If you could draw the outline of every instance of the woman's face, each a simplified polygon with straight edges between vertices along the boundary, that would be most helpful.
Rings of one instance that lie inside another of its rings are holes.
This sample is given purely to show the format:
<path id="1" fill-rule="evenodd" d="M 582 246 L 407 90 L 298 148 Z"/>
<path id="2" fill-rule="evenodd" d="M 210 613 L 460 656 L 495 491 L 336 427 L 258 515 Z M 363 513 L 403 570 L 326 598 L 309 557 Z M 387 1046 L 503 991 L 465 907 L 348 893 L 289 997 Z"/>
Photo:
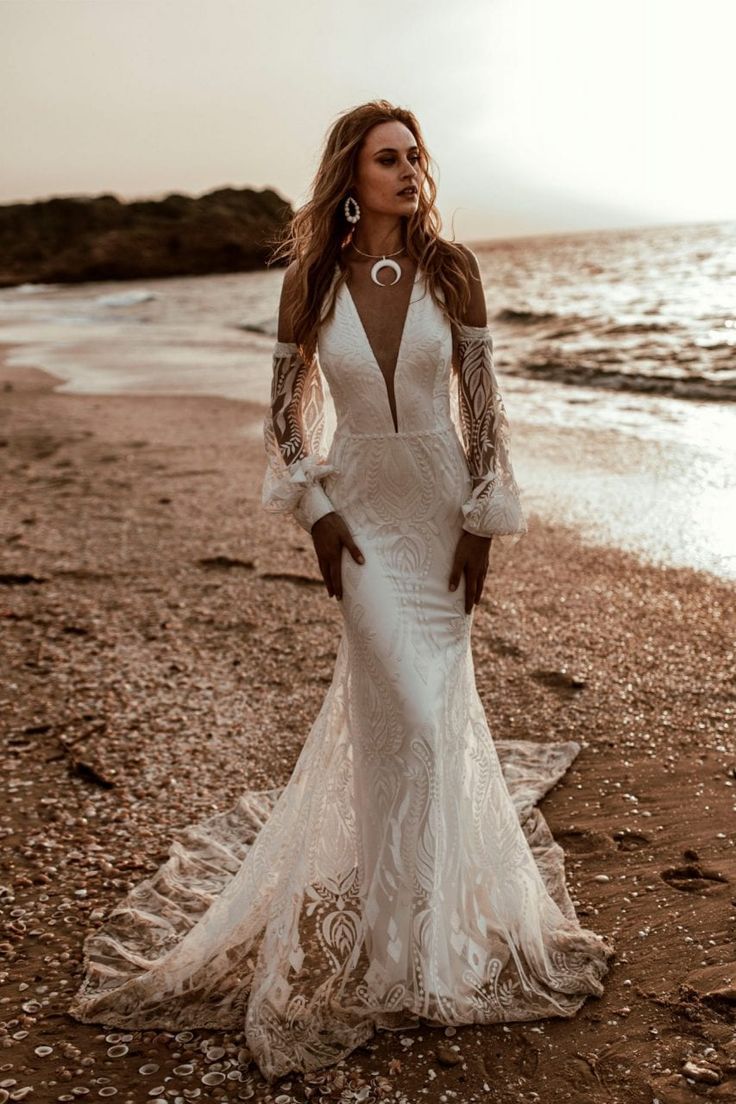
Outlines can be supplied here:
<path id="1" fill-rule="evenodd" d="M 358 156 L 354 191 L 362 212 L 366 210 L 382 214 L 411 216 L 418 207 L 418 193 L 423 181 L 419 149 L 411 130 L 398 120 L 392 120 L 375 125 L 367 134 Z M 402 190 L 413 185 L 416 189 L 414 193 L 400 194 Z"/>

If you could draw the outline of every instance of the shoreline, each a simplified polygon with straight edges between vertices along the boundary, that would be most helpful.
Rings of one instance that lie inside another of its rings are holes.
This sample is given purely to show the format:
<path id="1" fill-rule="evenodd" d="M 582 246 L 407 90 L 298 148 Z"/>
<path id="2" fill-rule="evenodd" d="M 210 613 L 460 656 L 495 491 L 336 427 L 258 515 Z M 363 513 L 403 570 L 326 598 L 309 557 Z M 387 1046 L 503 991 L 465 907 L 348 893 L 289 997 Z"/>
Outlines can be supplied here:
<path id="1" fill-rule="evenodd" d="M 307 533 L 260 508 L 262 406 L 234 398 L 58 394 L 48 373 L 23 368 L 24 386 L 0 369 L 3 670 L 9 674 L 0 692 L 3 767 L 7 774 L 3 887 L 11 924 L 4 939 L 5 1073 L 43 1102 L 104 1075 L 133 1104 L 157 1084 L 194 1086 L 207 1066 L 198 1044 L 210 1037 L 237 1053 L 243 1042 L 204 1030 L 179 1043 L 166 1032 L 134 1032 L 125 1055 L 111 1058 L 103 1029 L 75 1023 L 64 1011 L 80 977 L 82 936 L 125 892 L 164 862 L 173 830 L 233 805 L 242 789 L 268 789 L 286 782 L 331 678 L 341 624 L 339 605 L 326 595 Z M 608 1104 L 691 1092 L 682 1070 L 687 1057 L 717 1068 L 723 1093 L 736 1092 L 732 1013 L 736 982 L 731 902 L 736 882 L 733 715 L 734 585 L 690 568 L 657 567 L 619 549 L 585 544 L 570 526 L 548 524 L 532 513 L 529 530 L 507 561 L 493 559 L 472 634 L 477 683 L 493 735 L 500 739 L 579 740 L 582 752 L 541 807 L 566 856 L 568 884 L 580 918 L 617 945 L 602 999 L 587 1001 L 575 1018 L 482 1027 L 421 1029 L 409 1046 L 383 1032 L 325 1075 L 326 1099 L 340 1099 L 339 1074 L 360 1075 L 379 1101 L 381 1077 L 410 1104 L 453 1090 L 463 1102 L 486 1100 L 520 1102 Z M 255 1067 L 242 1068 L 253 1084 L 255 1101 L 270 1096 Z M 196 1077 L 171 1073 L 186 1061 L 196 1064 Z M 33 1053 L 39 1043 L 54 1047 L 45 1058 Z M 159 1065 L 151 1076 L 137 1072 L 145 1062 Z"/>
<path id="2" fill-rule="evenodd" d="M 538 387 L 511 375 L 502 384 L 510 419 L 514 465 L 526 513 L 536 513 L 543 523 L 571 528 L 591 547 L 620 549 L 655 566 L 689 567 L 707 572 L 717 579 L 736 582 L 736 551 L 730 506 L 735 491 L 732 458 L 736 463 L 736 424 L 728 404 L 717 411 L 712 404 L 683 403 L 675 399 L 645 399 L 550 383 Z M 140 375 L 140 386 L 131 390 L 131 381 L 115 383 L 83 374 L 66 379 L 28 359 L 28 348 L 23 342 L 0 344 L 0 387 L 22 390 L 56 390 L 60 396 L 153 398 L 220 398 L 241 403 L 252 421 L 244 429 L 259 438 L 270 386 L 263 370 L 271 349 L 243 347 L 243 370 L 232 376 L 201 380 L 187 375 L 177 381 L 165 376 L 163 388 L 150 386 L 151 367 Z M 9 364 L 15 348 L 21 350 L 20 365 Z"/>

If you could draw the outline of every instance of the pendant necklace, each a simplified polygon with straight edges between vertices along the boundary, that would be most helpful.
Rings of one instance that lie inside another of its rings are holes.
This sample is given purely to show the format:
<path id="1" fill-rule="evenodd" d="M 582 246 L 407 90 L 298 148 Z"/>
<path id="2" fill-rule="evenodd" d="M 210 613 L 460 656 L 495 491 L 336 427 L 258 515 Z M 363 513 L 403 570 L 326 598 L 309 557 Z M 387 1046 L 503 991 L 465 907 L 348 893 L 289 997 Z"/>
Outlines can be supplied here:
<path id="1" fill-rule="evenodd" d="M 398 263 L 390 258 L 404 252 L 404 247 L 390 255 L 382 254 L 372 267 L 370 273 L 373 282 L 382 287 L 393 286 L 398 282 L 403 273 Z M 383 284 L 378 278 L 378 274 L 382 269 L 386 267 L 394 271 L 396 278 L 389 284 Z M 353 248 L 364 257 L 373 258 L 377 256 L 363 252 L 351 241 Z"/>

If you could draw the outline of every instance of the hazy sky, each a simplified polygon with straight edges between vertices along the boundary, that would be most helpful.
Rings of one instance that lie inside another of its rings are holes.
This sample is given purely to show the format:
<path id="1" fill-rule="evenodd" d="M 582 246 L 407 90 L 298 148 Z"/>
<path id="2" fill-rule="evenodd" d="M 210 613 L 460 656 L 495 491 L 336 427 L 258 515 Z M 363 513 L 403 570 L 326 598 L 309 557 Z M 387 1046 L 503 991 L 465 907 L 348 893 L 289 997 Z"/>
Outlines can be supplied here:
<path id="1" fill-rule="evenodd" d="M 326 130 L 341 111 L 379 96 L 415 111 L 439 173 L 439 203 L 446 235 L 473 241 L 487 237 L 615 226 L 736 218 L 736 155 L 733 138 L 733 53 L 736 40 L 736 0 L 521 0 L 216 0 L 0 0 L 0 203 L 69 194 L 116 193 L 122 200 L 179 191 L 195 195 L 223 186 L 273 187 L 295 204 L 304 200 Z"/>

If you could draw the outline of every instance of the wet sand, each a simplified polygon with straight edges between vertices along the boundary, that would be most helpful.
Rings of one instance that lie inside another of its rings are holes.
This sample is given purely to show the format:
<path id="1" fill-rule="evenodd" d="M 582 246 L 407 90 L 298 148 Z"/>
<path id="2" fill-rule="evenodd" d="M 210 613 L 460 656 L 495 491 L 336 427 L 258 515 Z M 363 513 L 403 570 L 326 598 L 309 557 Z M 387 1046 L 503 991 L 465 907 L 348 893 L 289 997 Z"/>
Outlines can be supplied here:
<path id="1" fill-rule="evenodd" d="M 571 529 L 530 516 L 530 530 L 508 560 L 494 560 L 473 630 L 478 687 L 495 737 L 581 741 L 584 750 L 541 808 L 567 859 L 568 883 L 581 920 L 617 946 L 602 999 L 589 999 L 574 1019 L 378 1035 L 343 1063 L 315 1076 L 288 1076 L 269 1090 L 236 1035 L 109 1031 L 75 1023 L 65 1009 L 81 977 L 81 939 L 126 892 L 167 858 L 170 830 L 229 807 L 243 790 L 285 784 L 331 678 L 341 623 L 338 604 L 326 596 L 309 538 L 294 524 L 260 509 L 262 407 L 221 398 L 55 394 L 45 372 L 0 369 L 1 717 L 3 777 L 0 968 L 0 1096 L 31 1086 L 33 1102 L 103 1095 L 132 1104 L 157 1099 L 243 1100 L 384 1100 L 470 1102 L 681 1102 L 699 1099 L 736 1100 L 736 782 L 733 585 L 685 568 L 658 568 L 615 549 L 585 546 Z M 217 1087 L 200 1081 L 207 1071 L 227 1075 Z"/>

